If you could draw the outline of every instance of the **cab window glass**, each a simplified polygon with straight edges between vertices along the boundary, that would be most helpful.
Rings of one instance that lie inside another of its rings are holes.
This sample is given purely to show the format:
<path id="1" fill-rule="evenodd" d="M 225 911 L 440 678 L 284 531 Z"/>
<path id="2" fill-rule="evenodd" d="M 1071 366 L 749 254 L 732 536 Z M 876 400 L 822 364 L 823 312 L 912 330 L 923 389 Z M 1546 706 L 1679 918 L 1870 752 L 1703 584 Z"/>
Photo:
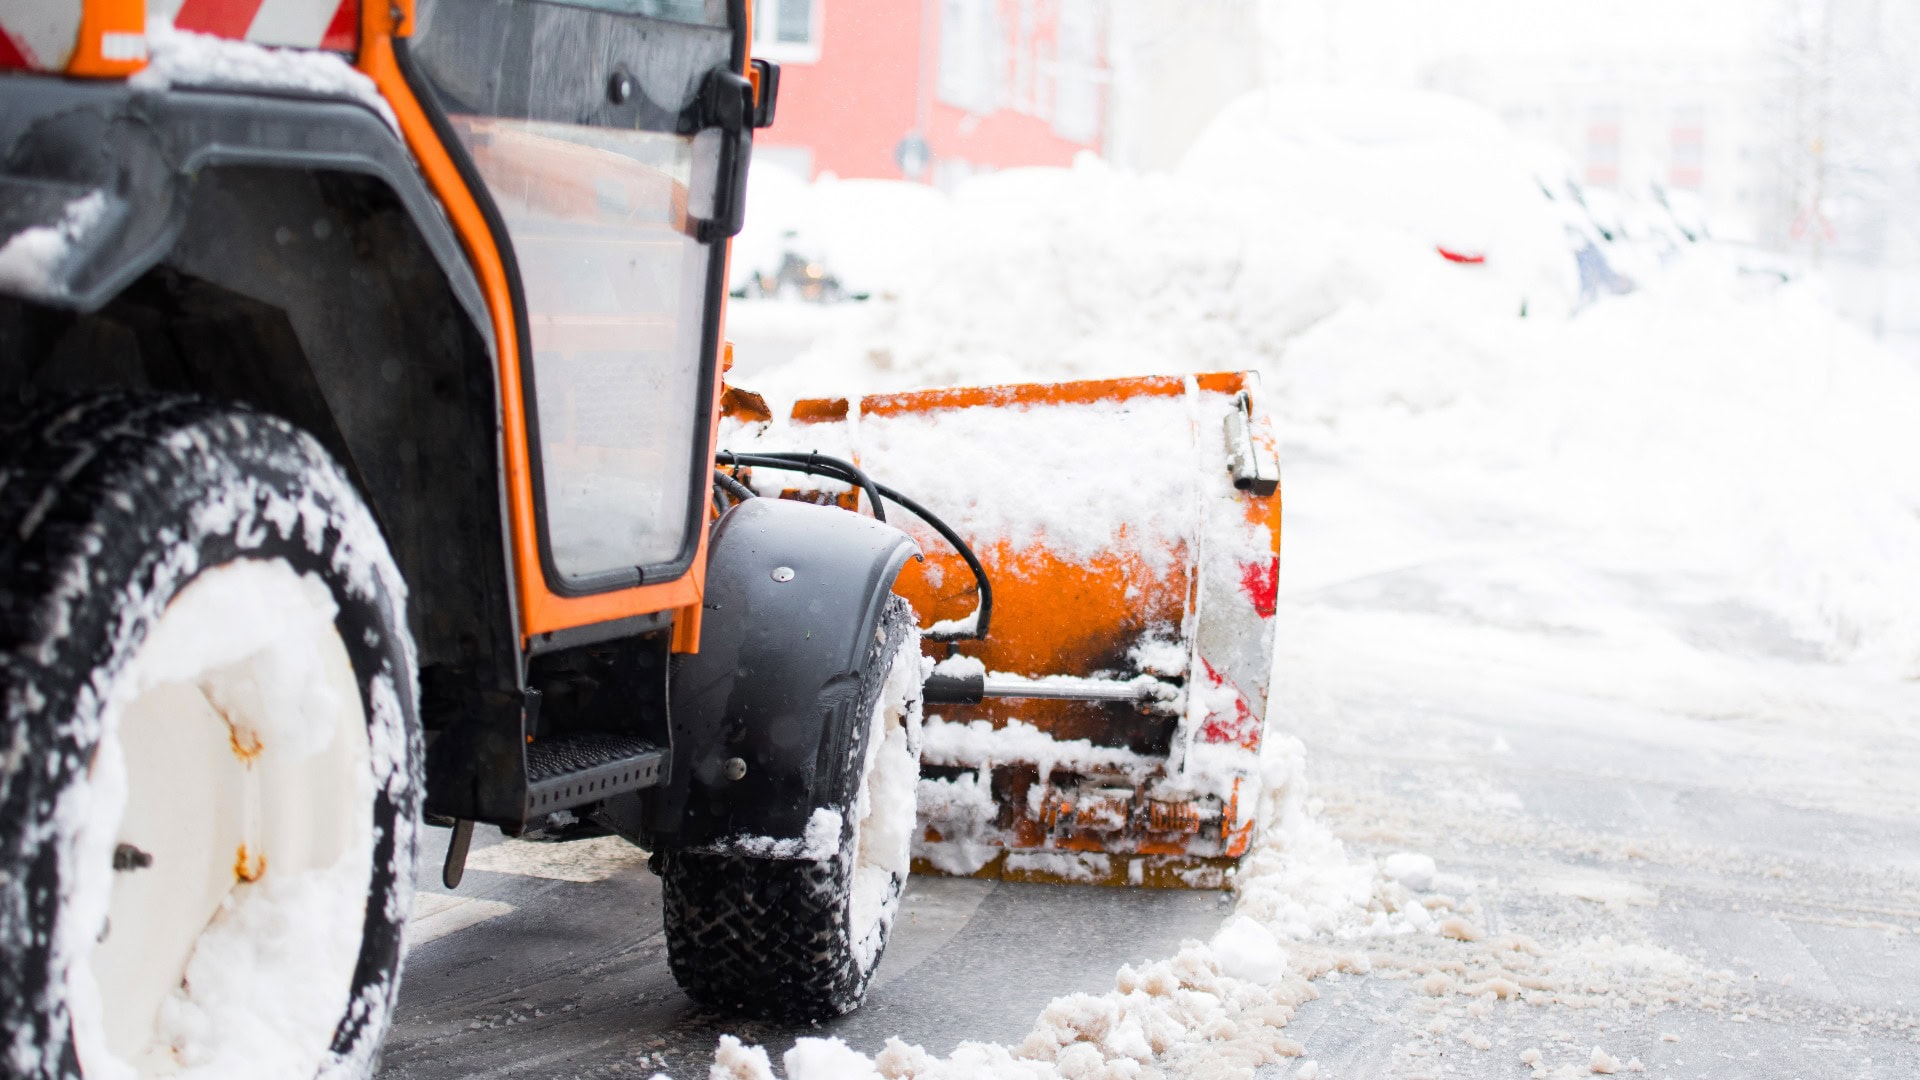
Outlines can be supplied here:
<path id="1" fill-rule="evenodd" d="M 505 221 L 519 266 L 528 315 L 542 502 L 552 564 L 561 576 L 574 584 L 625 569 L 673 561 L 684 541 L 699 432 L 703 314 L 711 248 L 689 236 L 688 206 L 696 181 L 692 137 L 493 118 L 455 117 L 454 122 Z"/>

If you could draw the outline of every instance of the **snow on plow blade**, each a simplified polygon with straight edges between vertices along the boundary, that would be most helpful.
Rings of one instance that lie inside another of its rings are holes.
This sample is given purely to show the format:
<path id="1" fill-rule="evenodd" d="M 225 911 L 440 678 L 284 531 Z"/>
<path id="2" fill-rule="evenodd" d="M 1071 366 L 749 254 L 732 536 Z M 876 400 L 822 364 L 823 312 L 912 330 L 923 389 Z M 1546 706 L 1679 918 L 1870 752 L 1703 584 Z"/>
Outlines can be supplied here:
<path id="1" fill-rule="evenodd" d="M 732 448 L 761 441 L 850 458 L 878 483 L 901 490 L 955 529 L 976 551 L 993 589 L 990 624 L 983 640 L 938 640 L 972 631 L 979 598 L 974 576 L 955 548 L 914 516 L 889 503 L 888 519 L 916 536 L 926 561 L 907 565 L 896 588 L 931 626 L 925 652 L 937 661 L 924 730 L 915 870 L 1024 880 L 1217 888 L 1250 845 L 1259 797 L 1258 757 L 1267 703 L 1281 514 L 1274 446 L 1252 373 L 1223 373 L 938 390 L 798 402 L 784 431 L 740 430 Z M 858 494 L 816 481 L 812 490 L 853 504 Z"/>

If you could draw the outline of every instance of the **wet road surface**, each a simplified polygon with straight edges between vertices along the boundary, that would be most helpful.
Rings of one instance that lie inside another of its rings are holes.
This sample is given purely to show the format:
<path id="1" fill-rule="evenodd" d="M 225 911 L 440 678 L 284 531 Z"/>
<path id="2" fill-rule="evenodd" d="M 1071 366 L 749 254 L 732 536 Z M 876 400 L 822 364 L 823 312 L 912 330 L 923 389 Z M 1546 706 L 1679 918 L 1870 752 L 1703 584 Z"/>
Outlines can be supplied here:
<path id="1" fill-rule="evenodd" d="M 1108 991 L 1120 964 L 1165 958 L 1185 939 L 1210 937 L 1228 910 L 1221 893 L 1069 887 L 939 878 L 912 878 L 868 1003 L 850 1016 L 818 1026 L 743 1021 L 706 1012 L 689 1001 L 671 980 L 660 923 L 660 886 L 637 850 L 614 838 L 558 844 L 507 842 L 479 833 L 462 888 L 450 895 L 437 881 L 448 832 L 430 828 L 426 837 L 414 933 L 394 1028 L 386 1043 L 380 1076 L 403 1080 L 507 1076 L 704 1078 L 717 1037 L 726 1032 L 766 1046 L 776 1059 L 799 1036 L 833 1035 L 870 1054 L 894 1035 L 943 1055 L 963 1039 L 1019 1042 L 1047 1002 L 1062 993 Z"/>

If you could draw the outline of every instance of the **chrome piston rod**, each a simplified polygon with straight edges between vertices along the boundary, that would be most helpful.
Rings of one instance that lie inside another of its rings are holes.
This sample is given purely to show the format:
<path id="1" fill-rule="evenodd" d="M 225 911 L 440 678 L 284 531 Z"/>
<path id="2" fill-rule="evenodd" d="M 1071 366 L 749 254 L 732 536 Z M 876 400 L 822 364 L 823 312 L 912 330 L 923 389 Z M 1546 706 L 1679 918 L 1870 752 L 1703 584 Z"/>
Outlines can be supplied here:
<path id="1" fill-rule="evenodd" d="M 946 675 L 937 672 L 924 683 L 924 698 L 928 704 L 977 704 L 988 698 L 1064 700 L 1099 702 L 1152 702 L 1165 700 L 1179 693 L 1177 686 L 1154 679 L 1121 680 L 1061 677 L 1033 679 L 1003 674 Z"/>

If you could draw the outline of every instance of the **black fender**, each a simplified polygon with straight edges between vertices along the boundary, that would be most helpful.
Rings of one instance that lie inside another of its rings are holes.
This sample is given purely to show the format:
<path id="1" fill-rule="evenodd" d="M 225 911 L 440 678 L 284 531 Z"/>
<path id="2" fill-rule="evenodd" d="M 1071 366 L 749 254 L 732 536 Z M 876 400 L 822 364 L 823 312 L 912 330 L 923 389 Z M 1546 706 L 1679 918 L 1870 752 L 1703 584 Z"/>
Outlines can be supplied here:
<path id="1" fill-rule="evenodd" d="M 889 525 L 844 510 L 770 498 L 747 499 L 720 518 L 711 541 L 699 652 L 683 658 L 670 677 L 672 767 L 659 804 L 657 847 L 727 851 L 746 838 L 800 839 L 815 808 L 838 806 L 848 798 L 843 767 L 855 723 L 858 680 L 899 569 L 919 549 L 906 534 Z"/>
<path id="2" fill-rule="evenodd" d="M 95 310 L 170 253 L 185 223 L 194 186 L 202 171 L 219 167 L 268 167 L 356 173 L 381 180 L 405 206 L 490 351 L 493 328 L 478 283 L 450 225 L 396 131 L 366 104 L 346 98 L 188 89 L 144 90 L 125 83 L 14 76 L 0 87 L 0 244 L 29 228 L 59 228 L 74 200 L 98 197 L 92 225 L 69 236 L 67 253 L 46 268 L 48 280 L 23 298 L 82 311 Z"/>

